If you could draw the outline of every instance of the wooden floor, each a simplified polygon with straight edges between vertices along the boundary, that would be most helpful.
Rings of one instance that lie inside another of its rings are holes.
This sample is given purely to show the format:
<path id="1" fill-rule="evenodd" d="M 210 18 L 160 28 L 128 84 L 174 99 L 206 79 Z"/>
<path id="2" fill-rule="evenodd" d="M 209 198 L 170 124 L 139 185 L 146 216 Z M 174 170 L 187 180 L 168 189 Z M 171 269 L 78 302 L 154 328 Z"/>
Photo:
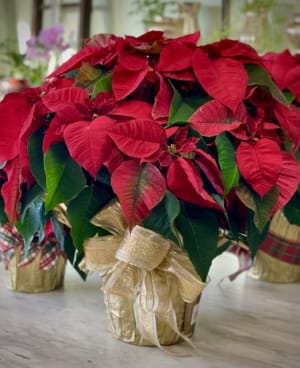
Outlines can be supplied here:
<path id="1" fill-rule="evenodd" d="M 191 351 L 192 356 L 183 358 L 169 355 L 156 348 L 133 346 L 114 339 L 107 330 L 103 298 L 98 288 L 98 280 L 94 275 L 84 284 L 70 266 L 67 270 L 64 289 L 49 293 L 33 295 L 13 292 L 6 289 L 3 265 L 0 265 L 0 368 L 109 368 L 113 367 L 132 368 L 260 368 L 300 368 L 300 284 L 280 285 L 265 283 L 251 279 L 244 274 L 232 283 L 226 280 L 220 284 L 221 279 L 236 268 L 236 259 L 231 254 L 224 254 L 215 261 L 210 274 L 211 281 L 205 290 L 202 297 L 193 341 L 198 347 L 198 352 Z"/>

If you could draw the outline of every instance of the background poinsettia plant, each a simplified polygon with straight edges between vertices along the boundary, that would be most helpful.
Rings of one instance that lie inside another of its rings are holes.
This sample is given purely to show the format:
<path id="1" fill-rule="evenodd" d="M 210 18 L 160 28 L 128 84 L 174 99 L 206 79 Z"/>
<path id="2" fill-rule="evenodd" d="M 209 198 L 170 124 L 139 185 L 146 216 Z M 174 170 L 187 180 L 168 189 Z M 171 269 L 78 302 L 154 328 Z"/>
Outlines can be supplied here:
<path id="1" fill-rule="evenodd" d="M 0 160 L 2 164 L 3 182 L 1 190 L 4 212 L 11 223 L 22 221 L 22 206 L 24 195 L 35 190 L 43 196 L 45 212 L 49 215 L 61 202 L 66 204 L 72 240 L 79 256 L 83 254 L 83 243 L 86 238 L 107 233 L 89 222 L 113 197 L 118 199 L 129 228 L 140 224 L 170 239 L 185 249 L 202 279 L 206 279 L 212 260 L 219 252 L 217 245 L 221 229 L 231 239 L 242 239 L 249 245 L 253 255 L 266 234 L 271 216 L 288 202 L 297 189 L 300 178 L 300 166 L 294 158 L 300 144 L 300 131 L 299 116 L 272 79 L 263 60 L 252 47 L 237 41 L 225 40 L 198 47 L 199 32 L 174 39 L 165 39 L 162 32 L 152 31 L 139 37 L 106 35 L 97 35 L 88 40 L 80 51 L 54 71 L 40 88 L 32 88 L 7 96 L 0 105 L 1 127 Z"/>
<path id="2" fill-rule="evenodd" d="M 291 127 L 293 131 L 292 133 L 295 137 L 299 136 L 300 112 L 300 54 L 292 54 L 289 50 L 285 50 L 279 53 L 273 52 L 266 53 L 263 57 L 264 63 L 266 68 L 279 87 L 291 104 L 290 109 L 283 111 L 282 115 L 287 116 L 290 121 L 294 121 L 294 123 Z M 290 223 L 296 225 L 300 226 L 300 183 L 297 190 L 295 193 L 283 208 L 283 212 Z M 300 150 L 298 146 L 296 153 L 296 160 L 300 163 Z"/>

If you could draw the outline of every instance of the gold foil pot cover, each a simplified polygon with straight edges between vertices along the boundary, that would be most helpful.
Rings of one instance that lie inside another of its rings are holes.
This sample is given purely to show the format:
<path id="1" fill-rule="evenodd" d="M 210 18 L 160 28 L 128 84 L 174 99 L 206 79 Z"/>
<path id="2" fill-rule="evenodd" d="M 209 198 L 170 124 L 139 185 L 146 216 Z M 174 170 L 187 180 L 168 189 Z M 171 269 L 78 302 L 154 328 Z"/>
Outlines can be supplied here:
<path id="1" fill-rule="evenodd" d="M 300 282 L 300 265 L 286 262 L 272 256 L 264 251 L 258 250 L 254 260 L 253 264 L 248 273 L 249 276 L 258 280 L 276 283 L 289 283 Z M 282 212 L 283 211 L 278 211 L 272 219 L 269 231 L 280 240 L 280 239 L 284 239 L 288 241 L 292 241 L 300 244 L 300 227 L 289 223 Z"/>
<path id="2" fill-rule="evenodd" d="M 289 283 L 300 282 L 300 266 L 285 262 L 278 259 L 262 251 L 258 250 L 255 257 L 254 262 L 252 266 L 248 272 L 248 275 L 253 278 L 258 280 L 276 283 Z"/>
<path id="3" fill-rule="evenodd" d="M 93 223 L 106 229 L 113 229 L 115 235 L 88 239 L 84 244 L 85 252 L 85 269 L 100 272 L 110 327 L 114 335 L 124 341 L 142 345 L 154 345 L 159 346 L 173 344 L 183 339 L 192 345 L 189 337 L 192 332 L 200 295 L 206 284 L 202 282 L 186 254 L 177 246 L 169 240 L 150 230 L 137 225 L 130 232 L 126 227 L 120 207 L 114 202 L 93 218 Z"/>
<path id="4" fill-rule="evenodd" d="M 32 262 L 27 265 L 20 267 L 17 266 L 20 260 L 22 249 L 18 246 L 14 255 L 10 261 L 6 272 L 7 276 L 8 288 L 16 291 L 32 293 L 38 293 L 51 291 L 59 288 L 63 286 L 66 260 L 64 256 L 60 255 L 57 260 L 55 266 L 41 271 L 39 267 L 42 252 L 39 253 Z"/>

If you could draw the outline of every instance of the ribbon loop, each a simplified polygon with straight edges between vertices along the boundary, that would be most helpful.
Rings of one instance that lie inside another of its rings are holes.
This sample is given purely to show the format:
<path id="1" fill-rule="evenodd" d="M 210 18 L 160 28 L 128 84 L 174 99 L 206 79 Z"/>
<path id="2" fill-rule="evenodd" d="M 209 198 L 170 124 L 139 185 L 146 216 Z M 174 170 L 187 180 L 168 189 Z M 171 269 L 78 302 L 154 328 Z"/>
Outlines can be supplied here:
<path id="1" fill-rule="evenodd" d="M 123 261 L 145 270 L 150 271 L 154 270 L 163 260 L 166 256 L 170 247 L 170 241 L 162 237 L 158 234 L 150 230 L 137 225 L 131 231 L 127 230 L 122 243 L 116 254 L 116 258 Z"/>

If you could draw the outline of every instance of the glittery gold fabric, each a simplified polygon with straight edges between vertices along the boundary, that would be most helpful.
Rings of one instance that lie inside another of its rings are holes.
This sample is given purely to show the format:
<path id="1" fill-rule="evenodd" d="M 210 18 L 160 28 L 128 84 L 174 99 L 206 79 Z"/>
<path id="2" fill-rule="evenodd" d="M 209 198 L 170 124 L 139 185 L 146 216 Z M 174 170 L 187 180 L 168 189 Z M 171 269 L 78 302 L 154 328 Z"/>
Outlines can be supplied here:
<path id="1" fill-rule="evenodd" d="M 136 225 L 131 232 L 126 228 L 125 221 L 118 203 L 113 201 L 102 211 L 92 219 L 93 223 L 110 231 L 116 235 L 88 239 L 85 243 L 85 259 L 82 268 L 88 271 L 100 272 L 102 282 L 102 288 L 107 309 L 107 314 L 110 328 L 114 336 L 124 341 L 140 345 L 155 345 L 160 347 L 177 343 L 182 340 L 186 340 L 191 346 L 193 342 L 188 338 L 192 335 L 201 292 L 206 284 L 200 279 L 188 257 L 181 249 L 169 240 L 150 230 Z"/>
<path id="2" fill-rule="evenodd" d="M 63 224 L 71 228 L 71 226 L 68 219 L 67 214 L 67 208 L 65 204 L 62 203 L 58 205 L 53 209 L 53 213 L 57 220 Z"/>
<path id="3" fill-rule="evenodd" d="M 258 250 L 251 268 L 248 273 L 250 277 L 264 281 L 279 283 L 287 283 L 300 282 L 300 266 L 295 264 L 285 262 L 274 257 L 273 257 L 265 252 Z M 300 227 L 289 223 L 281 211 L 278 211 L 273 218 L 270 225 L 270 231 L 275 235 L 288 241 L 294 241 L 300 243 Z"/>
<path id="4" fill-rule="evenodd" d="M 40 270 L 39 268 L 41 253 L 29 264 L 18 268 L 17 265 L 20 259 L 21 250 L 17 249 L 15 254 L 10 261 L 8 265 L 7 274 L 8 288 L 20 292 L 37 293 L 46 292 L 57 289 L 63 286 L 66 261 L 64 257 L 60 255 L 57 260 L 56 265 L 46 270 Z"/>

